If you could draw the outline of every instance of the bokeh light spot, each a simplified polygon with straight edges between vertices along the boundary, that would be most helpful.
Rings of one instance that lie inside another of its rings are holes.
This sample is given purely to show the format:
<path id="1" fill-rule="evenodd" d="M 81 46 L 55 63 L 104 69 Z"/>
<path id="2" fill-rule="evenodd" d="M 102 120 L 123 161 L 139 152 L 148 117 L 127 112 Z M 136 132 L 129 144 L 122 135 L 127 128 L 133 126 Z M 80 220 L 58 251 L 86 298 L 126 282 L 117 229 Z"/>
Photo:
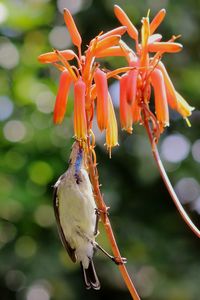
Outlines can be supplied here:
<path id="1" fill-rule="evenodd" d="M 24 273 L 18 270 L 11 270 L 7 272 L 5 278 L 6 284 L 9 289 L 13 291 L 17 291 L 23 287 L 24 286 L 26 277 L 25 277 Z"/>
<path id="2" fill-rule="evenodd" d="M 6 20 L 8 16 L 8 11 L 6 7 L 3 3 L 0 3 L 0 23 L 3 23 L 5 20 L 6 22 Z"/>
<path id="3" fill-rule="evenodd" d="M 39 93 L 37 97 L 36 98 L 36 102 L 37 108 L 39 111 L 44 113 L 47 114 L 51 113 L 53 110 L 55 98 L 55 95 L 52 93 L 48 91 L 44 91 L 44 92 Z"/>
<path id="4" fill-rule="evenodd" d="M 145 298 L 149 297 L 152 294 L 155 287 L 155 283 L 157 279 L 158 275 L 156 269 L 152 266 L 143 266 L 139 271 L 137 274 L 136 278 L 138 287 L 140 292 L 140 295 Z"/>
<path id="5" fill-rule="evenodd" d="M 24 125 L 21 121 L 15 120 L 11 120 L 6 123 L 3 129 L 3 132 L 6 139 L 11 142 L 18 142 L 24 139 L 26 134 L 26 129 Z"/>
<path id="6" fill-rule="evenodd" d="M 163 141 L 161 145 L 161 157 L 167 161 L 174 163 L 177 163 L 187 158 L 188 155 L 190 150 L 190 143 L 186 137 L 180 134 L 172 134 L 174 135 L 167 136 Z"/>
<path id="7" fill-rule="evenodd" d="M 197 140 L 196 140 L 192 147 L 192 154 L 195 161 L 200 162 L 200 139 L 199 139 Z"/>
<path id="8" fill-rule="evenodd" d="M 11 100 L 6 96 L 1 96 L 0 99 L 0 121 L 3 121 L 10 117 L 13 111 L 13 104 Z"/>
<path id="9" fill-rule="evenodd" d="M 194 201 L 199 196 L 200 192 L 200 187 L 198 182 L 193 178 L 184 178 L 180 180 L 179 180 L 175 186 L 175 190 L 177 194 L 180 199 L 180 201 L 184 204 Z"/>
<path id="10" fill-rule="evenodd" d="M 34 239 L 28 236 L 22 236 L 16 241 L 15 246 L 15 253 L 20 257 L 25 258 L 29 258 L 36 254 L 37 249 L 37 245 Z"/>
<path id="11" fill-rule="evenodd" d="M 0 231 L 0 245 L 5 244 L 9 242 L 14 239 L 17 233 L 17 231 L 16 227 L 12 224 L 8 222 L 1 222 Z"/>
<path id="12" fill-rule="evenodd" d="M 58 10 L 62 13 L 63 13 L 63 9 L 66 8 L 70 10 L 71 14 L 75 14 L 79 12 L 81 9 L 83 4 L 83 0 L 75 0 L 77 1 L 71 0 L 57 0 L 57 4 Z"/>
<path id="13" fill-rule="evenodd" d="M 22 168 L 26 161 L 26 156 L 18 152 L 11 150 L 9 152 L 8 150 L 4 157 L 4 161 L 7 167 L 13 170 L 18 170 Z"/>
<path id="14" fill-rule="evenodd" d="M 29 288 L 27 293 L 26 300 L 49 300 L 50 298 L 50 293 L 48 289 L 44 285 L 40 284 L 36 284 L 34 285 L 33 285 Z"/>
<path id="15" fill-rule="evenodd" d="M 18 201 L 10 199 L 7 199 L 7 200 L 1 203 L 0 216 L 1 217 L 6 220 L 14 222 L 19 221 L 23 214 L 23 205 Z"/>
<path id="16" fill-rule="evenodd" d="M 49 35 L 49 40 L 51 45 L 56 48 L 60 49 L 64 49 L 69 47 L 71 44 L 71 39 L 69 34 L 65 26 L 55 26 L 52 30 Z"/>
<path id="17" fill-rule="evenodd" d="M 17 66 L 19 62 L 19 54 L 17 49 L 14 44 L 13 44 L 9 41 L 5 40 L 7 41 L 0 42 L 0 66 L 1 66 L 6 69 L 11 69 Z"/>
<path id="18" fill-rule="evenodd" d="M 195 210 L 199 215 L 200 213 L 200 196 L 194 201 L 193 202 L 191 205 L 192 209 Z"/>
<path id="19" fill-rule="evenodd" d="M 42 227 L 49 227 L 53 225 L 54 223 L 54 216 L 52 207 L 50 205 L 45 204 L 43 205 L 38 206 L 35 212 L 34 217 L 37 224 Z"/>
<path id="20" fill-rule="evenodd" d="M 47 163 L 43 161 L 36 161 L 31 164 L 29 168 L 29 175 L 31 180 L 35 183 L 41 185 L 45 185 L 52 180 L 53 176 L 53 171 L 50 165 Z"/>

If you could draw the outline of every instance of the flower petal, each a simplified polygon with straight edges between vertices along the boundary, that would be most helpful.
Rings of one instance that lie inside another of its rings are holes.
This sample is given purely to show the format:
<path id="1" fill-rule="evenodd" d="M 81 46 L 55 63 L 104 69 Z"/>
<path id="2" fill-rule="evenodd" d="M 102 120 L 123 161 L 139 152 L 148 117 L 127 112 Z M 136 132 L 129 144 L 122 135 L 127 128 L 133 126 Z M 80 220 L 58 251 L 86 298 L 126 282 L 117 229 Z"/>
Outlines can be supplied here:
<path id="1" fill-rule="evenodd" d="M 122 25 L 126 26 L 127 28 L 127 32 L 132 39 L 137 40 L 138 40 L 138 32 L 137 30 L 130 20 L 126 14 L 118 5 L 114 5 L 114 11 L 115 15 Z"/>
<path id="2" fill-rule="evenodd" d="M 99 36 L 99 40 L 101 40 L 109 36 L 115 35 L 119 35 L 121 36 L 125 33 L 127 29 L 126 26 L 120 26 L 103 34 Z"/>
<path id="3" fill-rule="evenodd" d="M 166 14 L 166 10 L 165 9 L 161 9 L 156 15 L 150 24 L 150 34 L 153 34 L 155 31 L 159 26 L 162 22 Z"/>
<path id="4" fill-rule="evenodd" d="M 98 126 L 101 131 L 107 128 L 108 118 L 108 87 L 106 74 L 98 68 L 97 68 L 94 74 L 94 80 L 96 85 L 97 103 L 96 114 L 97 112 L 97 120 Z"/>
<path id="5" fill-rule="evenodd" d="M 95 53 L 97 53 L 101 51 L 106 49 L 106 48 L 114 46 L 119 44 L 119 43 L 121 36 L 119 35 L 111 35 L 113 36 L 108 36 L 103 39 L 102 39 L 98 41 L 97 42 L 95 49 Z"/>
<path id="6" fill-rule="evenodd" d="M 182 118 L 186 118 L 192 114 L 192 112 L 195 108 L 190 106 L 182 96 L 176 91 L 176 95 L 178 103 L 177 111 L 184 117 Z"/>
<path id="7" fill-rule="evenodd" d="M 111 151 L 112 147 L 114 147 L 118 145 L 118 131 L 117 122 L 115 114 L 114 109 L 110 95 L 109 93 L 108 96 L 108 115 L 109 113 L 108 123 L 106 131 L 106 145 L 109 152 L 109 156 L 111 157 Z"/>
<path id="8" fill-rule="evenodd" d="M 41 63 L 54 63 L 59 61 L 58 55 L 57 55 L 54 50 L 54 52 L 49 52 L 42 54 L 38 57 L 38 61 Z M 62 50 L 64 51 L 59 51 L 60 54 L 67 60 L 71 60 L 77 55 L 73 52 L 75 51 L 69 50 Z"/>
<path id="9" fill-rule="evenodd" d="M 71 77 L 68 71 L 66 70 L 61 73 L 59 86 L 58 93 L 56 99 L 54 110 L 54 123 L 56 124 L 60 124 L 63 120 L 66 109 L 67 104 L 67 100 L 70 86 L 71 82 L 72 82 Z"/>
<path id="10" fill-rule="evenodd" d="M 148 51 L 151 52 L 159 52 L 157 51 L 163 52 L 174 53 L 179 52 L 181 51 L 183 47 L 180 43 L 166 42 L 156 42 L 152 44 L 149 44 L 148 47 Z"/>
<path id="11" fill-rule="evenodd" d="M 151 74 L 151 82 L 154 89 L 155 104 L 155 108 L 157 119 L 159 123 L 162 127 L 169 126 L 169 113 L 168 109 L 166 92 L 164 80 L 161 70 L 155 69 Z"/>
<path id="12" fill-rule="evenodd" d="M 112 47 L 106 48 L 100 51 L 96 51 L 95 56 L 98 58 L 102 57 L 117 56 L 126 56 L 126 54 L 120 46 L 114 46 Z"/>
<path id="13" fill-rule="evenodd" d="M 161 71 L 163 75 L 166 88 L 167 100 L 169 104 L 172 109 L 176 109 L 177 110 L 178 105 L 177 101 L 176 92 L 173 84 L 163 63 L 160 61 L 157 66 L 156 68 L 160 70 Z"/>
<path id="14" fill-rule="evenodd" d="M 126 74 L 122 76 L 120 80 L 120 104 L 119 108 L 120 116 L 120 121 L 122 129 L 123 130 L 127 131 L 128 133 L 132 133 L 132 114 L 131 105 L 128 103 L 127 98 L 128 81 L 129 79 L 127 74 Z"/>
<path id="15" fill-rule="evenodd" d="M 128 65 L 131 67 L 136 67 L 136 69 L 131 70 L 127 73 L 128 77 L 127 84 L 127 100 L 129 103 L 130 104 L 134 101 L 135 101 L 137 90 L 137 83 L 138 75 L 139 71 L 137 67 L 138 66 L 138 62 L 137 61 L 133 61 Z"/>
<path id="16" fill-rule="evenodd" d="M 87 136 L 87 124 L 86 120 L 85 101 L 86 84 L 80 79 L 74 84 L 74 127 L 75 137 L 80 140 L 86 140 Z"/>
<path id="17" fill-rule="evenodd" d="M 69 10 L 68 9 L 64 9 L 64 19 L 67 27 L 69 31 L 70 35 L 72 39 L 73 44 L 77 46 L 77 47 L 81 47 L 80 46 L 82 42 L 81 36 L 80 35 L 73 18 Z"/>

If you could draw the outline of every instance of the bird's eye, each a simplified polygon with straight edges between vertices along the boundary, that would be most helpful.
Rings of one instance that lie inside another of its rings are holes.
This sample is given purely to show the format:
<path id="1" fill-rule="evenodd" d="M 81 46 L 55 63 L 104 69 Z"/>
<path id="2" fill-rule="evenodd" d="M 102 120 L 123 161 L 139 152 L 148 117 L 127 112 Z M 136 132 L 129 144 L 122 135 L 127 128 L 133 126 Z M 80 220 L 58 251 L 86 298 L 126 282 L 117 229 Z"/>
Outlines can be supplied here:
<path id="1" fill-rule="evenodd" d="M 72 161 L 72 159 L 69 159 L 68 162 L 69 165 L 71 165 Z"/>

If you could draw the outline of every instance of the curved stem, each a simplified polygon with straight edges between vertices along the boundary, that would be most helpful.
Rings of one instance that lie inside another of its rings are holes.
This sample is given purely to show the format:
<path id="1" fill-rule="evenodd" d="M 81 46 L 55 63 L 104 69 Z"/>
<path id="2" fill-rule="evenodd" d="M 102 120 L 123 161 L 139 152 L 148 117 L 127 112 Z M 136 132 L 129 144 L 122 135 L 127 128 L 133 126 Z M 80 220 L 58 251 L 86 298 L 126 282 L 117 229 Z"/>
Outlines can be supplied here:
<path id="1" fill-rule="evenodd" d="M 144 113 L 144 124 L 147 131 L 150 142 L 151 143 L 153 156 L 155 160 L 161 176 L 166 187 L 176 207 L 184 221 L 198 238 L 200 238 L 200 230 L 197 228 L 188 215 L 181 204 L 177 196 L 167 175 L 161 160 L 159 154 L 152 132 L 149 122 L 149 121 L 145 114 L 145 110 Z"/>
<path id="2" fill-rule="evenodd" d="M 121 255 L 115 239 L 109 219 L 107 213 L 107 208 L 105 204 L 99 188 L 98 172 L 96 167 L 93 162 L 91 152 L 89 152 L 88 159 L 89 174 L 94 191 L 94 194 L 97 206 L 99 210 L 101 215 L 101 219 L 105 229 L 114 257 L 118 258 L 120 262 L 121 258 Z M 118 266 L 121 274 L 126 285 L 131 295 L 133 300 L 140 300 L 140 298 L 133 284 L 126 268 L 124 264 L 119 264 Z"/>

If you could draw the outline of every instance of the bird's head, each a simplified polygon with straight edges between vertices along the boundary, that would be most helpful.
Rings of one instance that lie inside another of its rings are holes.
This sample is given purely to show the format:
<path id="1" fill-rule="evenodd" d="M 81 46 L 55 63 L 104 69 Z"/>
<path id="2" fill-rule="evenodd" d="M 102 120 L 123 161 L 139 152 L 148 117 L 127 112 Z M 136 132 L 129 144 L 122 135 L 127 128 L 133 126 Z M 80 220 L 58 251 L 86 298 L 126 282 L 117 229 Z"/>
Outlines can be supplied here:
<path id="1" fill-rule="evenodd" d="M 75 141 L 72 146 L 71 154 L 70 155 L 69 162 L 70 166 L 74 166 L 77 172 L 78 172 L 80 168 L 81 168 L 84 163 L 84 149 L 83 149 L 78 141 Z"/>

